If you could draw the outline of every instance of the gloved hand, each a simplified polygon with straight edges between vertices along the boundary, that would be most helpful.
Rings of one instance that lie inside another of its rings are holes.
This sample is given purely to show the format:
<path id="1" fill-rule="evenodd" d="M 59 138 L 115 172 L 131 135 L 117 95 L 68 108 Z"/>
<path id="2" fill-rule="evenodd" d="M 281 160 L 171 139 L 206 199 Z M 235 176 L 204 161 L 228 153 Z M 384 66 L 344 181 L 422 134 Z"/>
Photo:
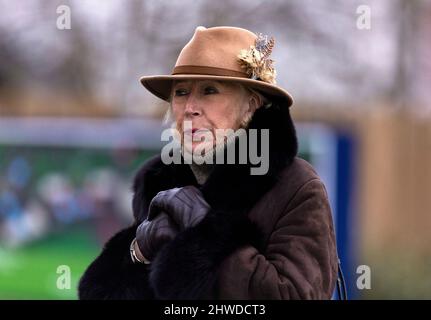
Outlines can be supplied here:
<path id="1" fill-rule="evenodd" d="M 149 206 L 148 220 L 150 220 L 163 213 L 168 214 L 177 225 L 180 231 L 197 225 L 206 215 L 209 211 L 210 207 L 203 197 L 199 189 L 194 186 L 184 186 L 186 187 L 175 188 L 159 192 L 152 200 Z"/>
<path id="2" fill-rule="evenodd" d="M 146 260 L 152 260 L 163 245 L 172 240 L 180 231 L 197 225 L 206 215 L 209 211 L 210 207 L 203 197 L 199 189 L 193 186 L 185 186 L 187 187 L 175 188 L 159 192 L 152 200 L 149 206 L 148 214 L 147 218 L 139 225 L 136 234 L 136 240 L 140 253 L 144 256 Z"/>
<path id="3" fill-rule="evenodd" d="M 176 236 L 179 231 L 177 226 L 169 216 L 165 212 L 161 212 L 156 216 L 155 216 L 150 219 L 149 217 L 142 222 L 138 227 L 136 233 L 136 242 L 139 248 L 140 253 L 146 258 L 144 259 L 151 261 L 164 244 L 172 240 Z"/>

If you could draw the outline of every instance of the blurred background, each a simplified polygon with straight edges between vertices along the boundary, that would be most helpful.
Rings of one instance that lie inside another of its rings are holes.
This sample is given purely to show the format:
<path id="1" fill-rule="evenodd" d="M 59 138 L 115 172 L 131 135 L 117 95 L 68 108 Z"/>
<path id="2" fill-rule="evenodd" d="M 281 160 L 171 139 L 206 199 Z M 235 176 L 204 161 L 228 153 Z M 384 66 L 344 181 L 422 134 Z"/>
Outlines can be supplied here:
<path id="1" fill-rule="evenodd" d="M 143 75 L 170 73 L 179 52 L 200 24 L 207 27 L 223 25 L 237 26 L 275 36 L 276 43 L 273 53 L 279 84 L 291 92 L 296 100 L 292 110 L 300 141 L 300 155 L 314 165 L 327 186 L 337 231 L 338 248 L 350 297 L 356 299 L 431 299 L 431 57 L 431 0 L 378 0 L 372 1 L 310 0 L 144 1 L 96 0 L 80 1 L 30 0 L 12 1 L 0 0 L 0 299 L 77 299 L 76 286 L 83 271 L 98 254 L 107 239 L 132 221 L 131 186 L 133 175 L 142 163 L 161 148 L 162 118 L 167 106 L 146 92 L 137 79 Z M 59 266 L 68 266 L 71 278 L 71 287 L 58 286 Z"/>

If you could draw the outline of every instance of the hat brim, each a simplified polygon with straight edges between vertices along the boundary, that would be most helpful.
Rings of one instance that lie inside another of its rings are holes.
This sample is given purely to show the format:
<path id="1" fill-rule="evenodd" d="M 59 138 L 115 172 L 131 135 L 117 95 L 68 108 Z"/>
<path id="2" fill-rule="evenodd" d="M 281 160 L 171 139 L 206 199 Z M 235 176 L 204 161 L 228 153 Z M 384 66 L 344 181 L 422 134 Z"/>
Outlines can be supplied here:
<path id="1" fill-rule="evenodd" d="M 172 84 L 176 80 L 208 80 L 208 79 L 220 81 L 230 81 L 240 83 L 246 86 L 259 91 L 263 94 L 282 99 L 286 102 L 287 106 L 290 107 L 293 103 L 293 98 L 287 91 L 280 87 L 269 83 L 248 78 L 234 77 L 210 75 L 185 74 L 183 75 L 162 75 L 146 76 L 139 78 L 142 85 L 153 94 L 161 99 L 169 102 Z"/>

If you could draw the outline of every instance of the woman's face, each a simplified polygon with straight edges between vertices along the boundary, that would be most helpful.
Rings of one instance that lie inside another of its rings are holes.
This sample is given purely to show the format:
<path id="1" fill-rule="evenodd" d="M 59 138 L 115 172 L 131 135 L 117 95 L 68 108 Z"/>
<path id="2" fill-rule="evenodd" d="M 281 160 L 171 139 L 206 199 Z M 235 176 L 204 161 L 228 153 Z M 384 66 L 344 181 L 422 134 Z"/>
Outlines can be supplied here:
<path id="1" fill-rule="evenodd" d="M 253 111 L 250 105 L 250 93 L 243 87 L 234 83 L 214 81 L 212 80 L 196 80 L 194 81 L 179 81 L 173 84 L 171 103 L 172 113 L 183 142 L 185 136 L 188 136 L 192 142 L 192 151 L 201 143 L 208 143 L 203 136 L 211 133 L 214 140 L 212 145 L 215 145 L 216 129 L 230 129 L 237 130 L 241 125 L 242 120 Z M 190 121 L 192 126 L 184 126 L 184 121 Z M 204 142 L 194 141 L 201 138 Z"/>

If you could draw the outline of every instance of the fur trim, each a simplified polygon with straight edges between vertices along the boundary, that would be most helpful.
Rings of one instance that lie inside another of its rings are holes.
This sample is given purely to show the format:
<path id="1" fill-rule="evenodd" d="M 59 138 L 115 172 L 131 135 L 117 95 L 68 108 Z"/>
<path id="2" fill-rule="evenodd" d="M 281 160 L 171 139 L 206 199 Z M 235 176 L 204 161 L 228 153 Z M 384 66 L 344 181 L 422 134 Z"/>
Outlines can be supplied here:
<path id="1" fill-rule="evenodd" d="M 249 125 L 249 129 L 270 129 L 269 170 L 266 175 L 250 175 L 251 164 L 216 164 L 205 184 L 200 189 L 204 197 L 211 207 L 209 214 L 196 226 L 183 231 L 172 241 L 164 246 L 156 256 L 148 271 L 145 266 L 138 266 L 124 262 L 125 256 L 129 254 L 129 246 L 135 234 L 131 228 L 122 241 L 122 236 L 117 236 L 109 242 L 101 256 L 89 267 L 80 285 L 80 297 L 110 298 L 117 297 L 123 291 L 122 298 L 139 298 L 174 299 L 204 299 L 211 296 L 217 276 L 218 267 L 223 260 L 236 249 L 246 244 L 250 244 L 261 250 L 261 234 L 257 227 L 247 218 L 247 214 L 256 203 L 277 181 L 279 172 L 292 162 L 297 153 L 297 141 L 295 129 L 287 107 L 274 103 L 271 108 L 259 108 L 255 113 Z M 147 161 L 135 176 L 133 184 L 133 209 L 135 220 L 135 227 L 146 218 L 150 201 L 159 191 L 189 185 L 199 186 L 188 164 L 164 165 L 159 155 Z"/>
<path id="2" fill-rule="evenodd" d="M 133 264 L 130 257 L 129 248 L 130 244 L 135 236 L 137 227 L 133 226 L 119 232 L 110 239 L 106 244 L 101 254 L 93 262 L 88 268 L 79 283 L 78 290 L 79 299 L 85 300 L 102 299 L 154 299 L 153 291 L 151 289 L 148 282 L 148 276 L 149 270 L 148 265 L 140 264 Z"/>

